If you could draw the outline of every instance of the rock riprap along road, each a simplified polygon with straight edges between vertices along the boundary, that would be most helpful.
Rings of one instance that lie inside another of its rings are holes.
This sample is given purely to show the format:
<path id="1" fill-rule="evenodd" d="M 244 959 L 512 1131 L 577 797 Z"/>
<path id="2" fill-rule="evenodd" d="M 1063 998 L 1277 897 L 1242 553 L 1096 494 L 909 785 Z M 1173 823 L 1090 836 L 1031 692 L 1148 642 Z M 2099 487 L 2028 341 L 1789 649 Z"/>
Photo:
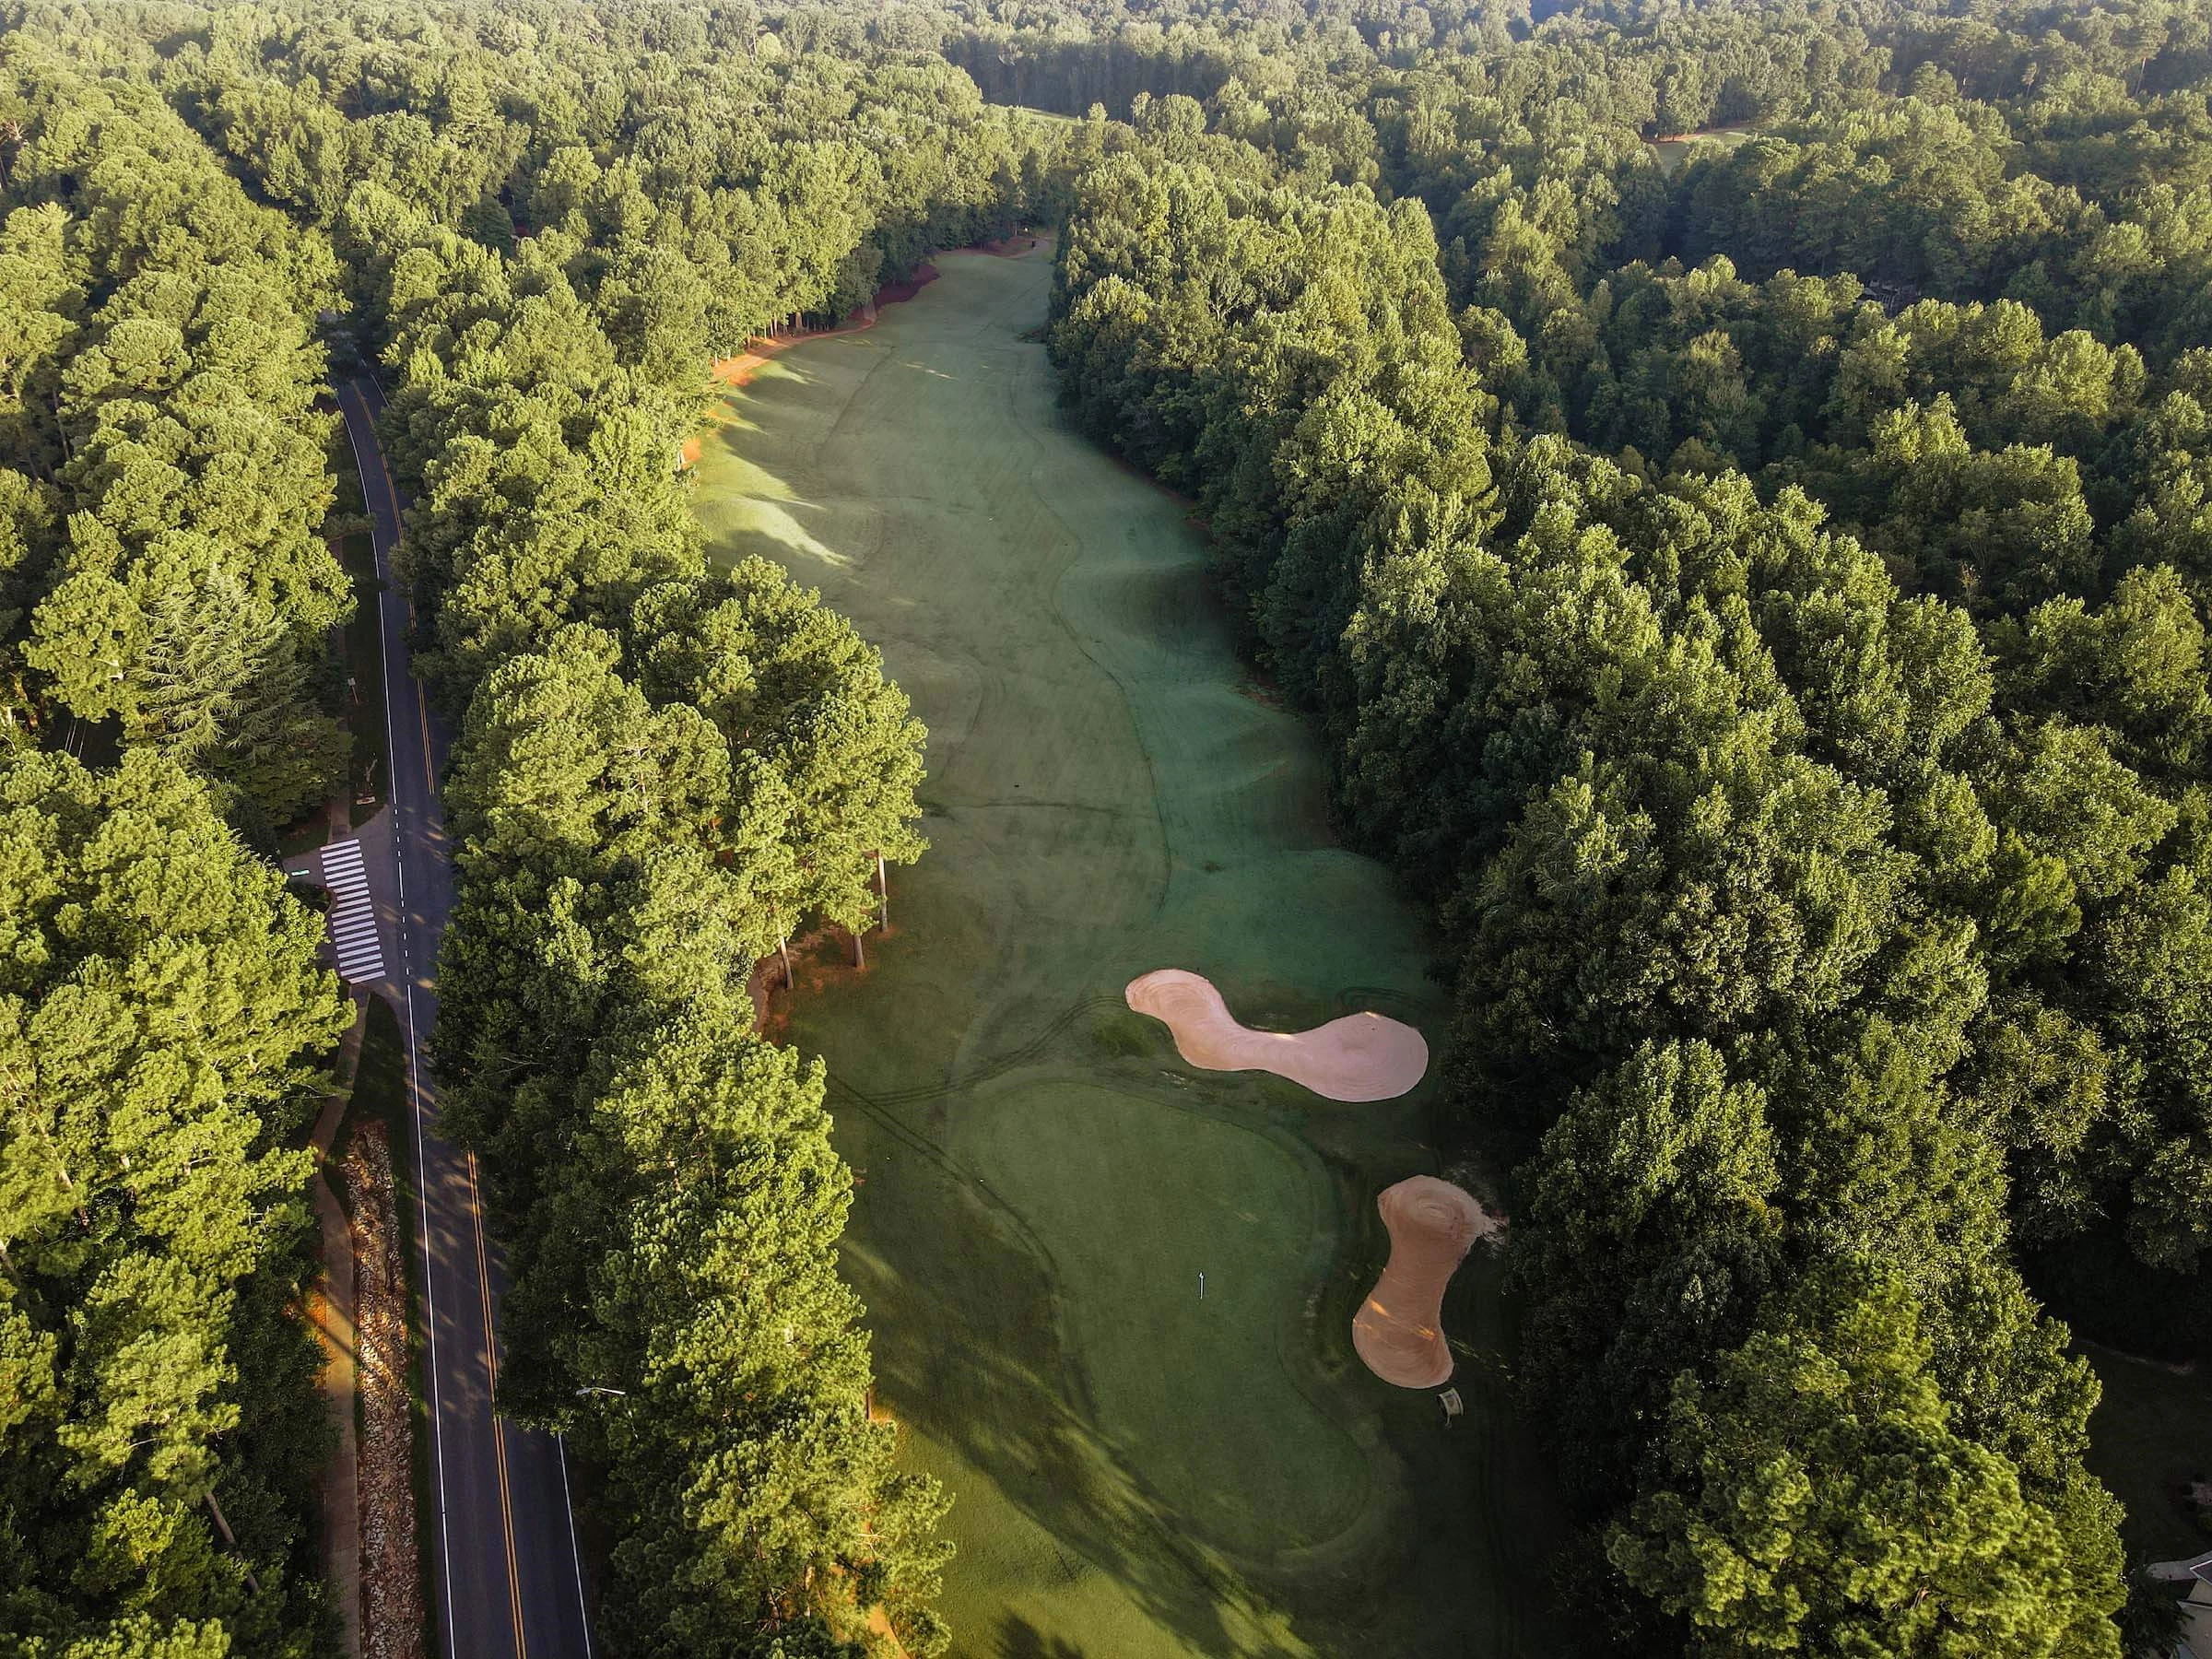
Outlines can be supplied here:
<path id="1" fill-rule="evenodd" d="M 771 557 L 857 621 L 930 726 L 926 858 L 893 888 L 893 935 L 870 939 L 864 976 L 831 945 L 792 1002 L 790 1040 L 829 1059 L 840 1147 L 861 1179 L 844 1265 L 871 1311 L 881 1406 L 909 1428 L 908 1455 L 954 1492 L 947 1612 L 960 1655 L 1559 1655 L 1574 1637 L 1549 1611 L 1546 1562 L 1566 1523 L 1525 1430 L 1507 1409 L 1497 1265 L 1479 1256 L 1455 1277 L 1448 1311 L 1469 1414 L 1447 1432 L 1434 1398 L 1384 1385 L 1352 1353 L 1349 1326 L 1387 1252 L 1374 1194 L 1436 1163 L 1425 1141 L 1432 1082 L 1380 1103 L 1339 1104 L 1265 1072 L 1202 1072 L 1180 1059 L 1167 1029 L 1124 1005 L 1126 983 L 1161 963 L 1199 963 L 1242 1020 L 1291 1032 L 1368 1009 L 1435 1033 L 1441 1018 L 1420 929 L 1380 867 L 1332 841 L 1317 748 L 1299 723 L 1245 683 L 1203 547 L 1179 503 L 1068 430 L 1039 343 L 1051 273 L 1043 252 L 1025 259 L 946 255 L 939 280 L 863 332 L 793 347 L 721 404 L 700 465 L 698 507 L 718 557 Z"/>

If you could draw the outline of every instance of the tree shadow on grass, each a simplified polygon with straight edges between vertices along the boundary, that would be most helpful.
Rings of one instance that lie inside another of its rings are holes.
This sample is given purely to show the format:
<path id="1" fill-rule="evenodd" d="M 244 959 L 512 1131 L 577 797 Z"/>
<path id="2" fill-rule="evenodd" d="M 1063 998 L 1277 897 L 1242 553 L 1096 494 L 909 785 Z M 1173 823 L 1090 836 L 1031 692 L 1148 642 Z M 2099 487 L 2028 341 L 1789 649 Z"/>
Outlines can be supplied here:
<path id="1" fill-rule="evenodd" d="M 1003 1622 L 997 1652 L 1000 1659 L 1089 1659 L 1088 1651 L 1073 1643 L 1046 1635 L 1027 1620 L 1018 1616 L 1010 1616 Z"/>
<path id="2" fill-rule="evenodd" d="M 842 1269 L 868 1307 L 879 1394 L 899 1415 L 983 1471 L 1002 1497 L 1041 1530 L 1071 1583 L 1084 1576 L 1078 1560 L 1112 1580 L 1147 1616 L 1196 1652 L 1225 1655 L 1311 1655 L 1312 1648 L 1291 1632 L 1288 1616 L 1220 1555 L 1192 1537 L 1182 1516 L 1135 1478 L 1123 1452 L 1098 1425 L 1084 1375 L 1063 1352 L 1048 1249 L 994 1194 L 918 1134 L 898 1109 L 863 1107 L 842 1089 L 844 1115 L 866 1118 L 866 1148 L 839 1135 L 848 1159 L 860 1152 L 873 1170 L 869 1190 L 875 1237 L 849 1239 Z M 1074 1648 L 1008 1645 L 1006 1653 L 1076 1655 Z"/>

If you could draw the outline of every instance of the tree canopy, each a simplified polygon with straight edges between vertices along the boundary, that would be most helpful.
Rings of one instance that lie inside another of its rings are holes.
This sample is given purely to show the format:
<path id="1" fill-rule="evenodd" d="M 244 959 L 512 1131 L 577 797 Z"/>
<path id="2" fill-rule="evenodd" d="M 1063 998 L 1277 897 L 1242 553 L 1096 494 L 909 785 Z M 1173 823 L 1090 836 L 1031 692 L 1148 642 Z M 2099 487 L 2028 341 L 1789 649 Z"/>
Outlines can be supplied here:
<path id="1" fill-rule="evenodd" d="M 2115 1654 L 2124 1590 L 2113 1502 L 2082 1465 L 2098 1382 L 2023 1270 L 2072 1252 L 2065 1314 L 2106 1337 L 2203 1347 L 2212 1335 L 2124 1323 L 2198 1284 L 2212 1235 L 2212 853 L 2206 639 L 2212 567 L 2212 29 L 2183 0 L 1876 0 L 1686 7 L 1655 0 L 935 0 L 912 5 L 412 0 L 65 8 L 33 0 L 0 28 L 0 855 L 19 888 L 0 1040 L 23 1051 L 6 1122 L 0 1321 L 0 1615 L 29 1652 L 187 1653 L 312 1648 L 322 1615 L 297 1563 L 298 1368 L 240 1369 L 241 1342 L 281 1357 L 297 1163 L 278 1144 L 331 1015 L 304 920 L 232 840 L 320 802 L 337 759 L 332 634 L 351 597 L 328 548 L 331 353 L 382 372 L 419 658 L 460 734 L 446 787 L 459 876 L 435 1052 L 514 1247 L 508 1405 L 571 1434 L 606 1469 L 607 1632 L 625 1653 L 942 1652 L 935 1489 L 900 1472 L 866 1409 L 867 1343 L 833 1260 L 848 1197 L 814 1067 L 753 1035 L 749 967 L 803 925 L 865 926 L 877 863 L 917 858 L 923 734 L 866 641 L 770 565 L 707 568 L 678 465 L 714 359 L 769 329 L 841 318 L 938 249 L 1048 221 L 1058 228 L 1048 343 L 1072 418 L 1196 504 L 1248 650 L 1324 737 L 1339 826 L 1431 907 L 1456 1006 L 1442 1135 L 1509 1168 L 1524 1375 L 1640 1644 L 1661 1651 Z M 216 1548 L 194 1505 L 219 1486 L 240 1547 Z"/>

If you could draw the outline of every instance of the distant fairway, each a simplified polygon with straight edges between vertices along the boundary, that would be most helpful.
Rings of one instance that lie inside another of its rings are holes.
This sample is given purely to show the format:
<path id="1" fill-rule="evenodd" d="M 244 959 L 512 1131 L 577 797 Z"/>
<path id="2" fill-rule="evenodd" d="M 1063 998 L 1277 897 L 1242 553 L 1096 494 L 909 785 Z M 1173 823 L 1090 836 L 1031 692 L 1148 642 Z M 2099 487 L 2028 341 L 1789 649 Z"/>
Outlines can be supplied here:
<path id="1" fill-rule="evenodd" d="M 1700 146 L 1723 151 L 1735 149 L 1757 135 L 1757 129 L 1747 122 L 1648 141 L 1663 171 L 1670 177 L 1690 159 Z"/>
<path id="2" fill-rule="evenodd" d="M 1369 1007 L 1443 1036 L 1420 927 L 1379 866 L 1332 843 L 1316 748 L 1300 725 L 1245 686 L 1197 539 L 1177 503 L 1069 431 L 1054 407 L 1043 347 L 1018 337 L 1041 323 L 1050 272 L 1044 252 L 1023 260 L 947 255 L 939 280 L 867 330 L 793 348 L 724 403 L 699 470 L 700 515 L 718 554 L 767 553 L 857 620 L 931 727 L 924 864 L 893 877 L 891 936 L 869 938 L 870 972 L 796 1000 L 791 1038 L 829 1059 L 840 1147 L 862 1179 L 845 1266 L 871 1311 L 882 1405 L 911 1429 L 910 1454 L 954 1492 L 955 1561 L 945 1606 L 959 1654 L 1030 1659 L 1151 1659 L 1157 1655 L 1559 1655 L 1575 1647 L 1552 1617 L 1546 1574 L 1565 1523 L 1525 1427 L 1500 1405 L 1504 1338 L 1494 1258 L 1477 1253 L 1444 1307 L 1469 1414 L 1447 1433 L 1433 1394 L 1385 1386 L 1353 1356 L 1350 1318 L 1388 1251 L 1373 1199 L 1382 1185 L 1436 1167 L 1424 1143 L 1429 1088 L 1382 1105 L 1335 1104 L 1272 1076 L 1200 1072 L 1181 1062 L 1166 1029 L 1123 1006 L 1129 979 L 1171 965 L 1207 975 L 1245 1023 L 1292 1030 Z"/>

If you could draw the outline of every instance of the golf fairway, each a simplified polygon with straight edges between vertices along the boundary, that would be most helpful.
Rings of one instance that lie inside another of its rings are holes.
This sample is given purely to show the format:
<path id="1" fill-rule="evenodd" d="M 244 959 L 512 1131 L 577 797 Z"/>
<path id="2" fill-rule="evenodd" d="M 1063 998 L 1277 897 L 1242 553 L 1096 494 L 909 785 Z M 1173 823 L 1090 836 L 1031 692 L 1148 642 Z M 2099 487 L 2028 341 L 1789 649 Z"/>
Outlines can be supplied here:
<path id="1" fill-rule="evenodd" d="M 874 1332 L 878 1405 L 906 1427 L 906 1456 L 953 1493 L 946 1610 L 959 1654 L 1034 1659 L 1151 1659 L 1151 1655 L 1552 1655 L 1575 1650 L 1547 1579 L 1567 1520 L 1526 1429 L 1504 1400 L 1508 1348 L 1494 1255 L 1478 1251 L 1454 1278 L 1444 1312 L 1467 1413 L 1447 1430 L 1434 1392 L 1391 1388 L 1356 1359 L 1350 1322 L 1388 1252 L 1374 1194 L 1438 1163 L 1425 1138 L 1432 1082 L 1379 1104 L 1335 1103 L 1267 1074 L 1200 1072 L 1180 1060 L 1168 1029 L 1123 1005 L 1133 977 L 1173 966 L 1211 978 L 1240 1021 L 1290 1031 L 1368 1008 L 1444 1036 L 1420 924 L 1379 865 L 1334 844 L 1315 741 L 1247 682 L 1185 508 L 1072 432 L 1056 408 L 1042 346 L 1049 249 L 1024 259 L 946 255 L 940 279 L 866 329 L 794 347 L 721 403 L 699 467 L 697 507 L 717 557 L 770 556 L 858 623 L 929 727 L 925 859 L 891 876 L 891 933 L 870 935 L 865 975 L 803 964 L 788 1040 L 829 1061 L 839 1147 L 860 1180 L 844 1260 Z"/>

